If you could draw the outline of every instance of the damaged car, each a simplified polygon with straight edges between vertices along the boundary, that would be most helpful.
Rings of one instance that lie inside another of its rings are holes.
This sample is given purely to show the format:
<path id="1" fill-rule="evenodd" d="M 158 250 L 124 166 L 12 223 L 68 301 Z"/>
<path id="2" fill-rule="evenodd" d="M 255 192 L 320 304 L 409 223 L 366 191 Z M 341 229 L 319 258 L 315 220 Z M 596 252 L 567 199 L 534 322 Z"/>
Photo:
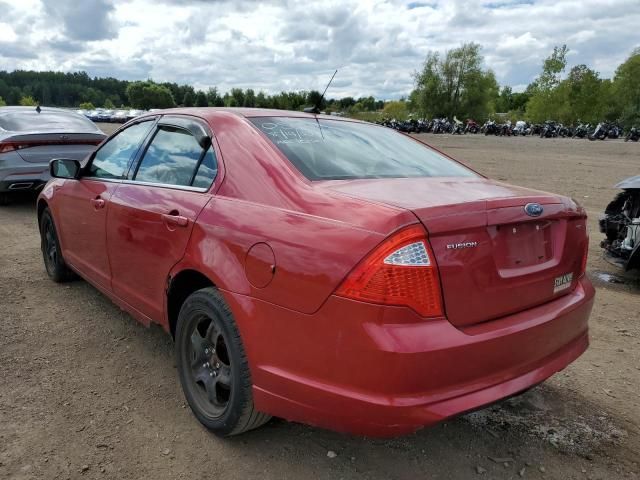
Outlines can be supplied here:
<path id="1" fill-rule="evenodd" d="M 640 174 L 626 179 L 616 185 L 616 188 L 623 189 L 606 208 L 604 216 L 600 220 L 600 231 L 607 236 L 601 243 L 601 246 L 604 250 L 604 258 L 611 263 L 622 268 L 626 271 L 634 269 L 640 269 Z"/>

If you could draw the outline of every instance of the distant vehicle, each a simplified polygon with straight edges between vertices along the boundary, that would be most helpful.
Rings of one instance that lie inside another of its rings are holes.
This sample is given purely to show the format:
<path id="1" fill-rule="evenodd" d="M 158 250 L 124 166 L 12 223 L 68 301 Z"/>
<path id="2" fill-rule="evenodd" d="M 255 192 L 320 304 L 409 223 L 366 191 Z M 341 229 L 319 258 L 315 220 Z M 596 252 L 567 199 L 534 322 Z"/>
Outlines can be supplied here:
<path id="1" fill-rule="evenodd" d="M 521 136 L 526 136 L 530 131 L 528 124 L 524 121 L 523 120 L 519 120 L 517 121 L 516 121 L 515 125 L 512 131 L 513 135 L 516 136 L 520 135 Z"/>
<path id="2" fill-rule="evenodd" d="M 110 119 L 110 123 L 124 123 L 129 120 L 128 119 L 128 111 L 124 110 L 117 110 L 111 115 Z"/>
<path id="3" fill-rule="evenodd" d="M 145 112 L 144 111 L 136 109 L 132 109 L 128 110 L 126 115 L 127 117 L 127 121 L 131 120 L 143 114 Z"/>
<path id="4" fill-rule="evenodd" d="M 544 124 L 539 134 L 540 138 L 554 138 L 558 136 L 560 124 L 556 122 L 551 120 L 547 120 Z"/>
<path id="5" fill-rule="evenodd" d="M 103 110 L 99 109 L 93 109 L 95 110 L 88 111 L 85 115 L 87 118 L 94 122 L 95 122 L 99 121 L 99 116 Z"/>
<path id="6" fill-rule="evenodd" d="M 52 179 L 39 195 L 37 207 L 45 269 L 53 281 L 65 281 L 78 273 L 144 324 L 158 324 L 175 337 L 176 368 L 187 402 L 200 422 L 219 435 L 235 435 L 264 424 L 272 415 L 342 431 L 371 436 L 401 435 L 528 390 L 569 365 L 588 348 L 588 320 L 595 292 L 585 273 L 588 243 L 586 210 L 568 197 L 494 182 L 409 136 L 381 126 L 324 115 L 271 110 L 183 108 L 143 115 L 112 135 L 86 162 L 60 159 L 51 162 Z"/>
<path id="7" fill-rule="evenodd" d="M 584 123 L 580 122 L 573 132 L 573 137 L 576 138 L 585 138 L 591 135 L 593 129 L 589 123 Z"/>
<path id="8" fill-rule="evenodd" d="M 101 122 L 107 123 L 111 122 L 111 119 L 115 111 L 111 110 L 103 110 L 98 112 L 97 119 L 96 121 Z"/>
<path id="9" fill-rule="evenodd" d="M 601 247 L 605 250 L 604 258 L 611 263 L 620 267 L 625 270 L 640 269 L 640 175 L 628 178 L 617 184 L 616 188 L 622 189 L 605 209 L 604 216 L 599 220 L 600 231 L 607 236 L 601 243 Z"/>
<path id="10" fill-rule="evenodd" d="M 615 123 L 611 122 L 600 122 L 592 134 L 588 136 L 589 140 L 604 140 L 607 138 L 616 139 L 623 135 L 623 130 L 620 126 Z"/>
<path id="11" fill-rule="evenodd" d="M 633 127 L 631 128 L 630 128 L 625 137 L 625 142 L 631 141 L 635 142 L 639 142 L 637 141 L 640 140 L 640 131 L 637 127 Z"/>
<path id="12" fill-rule="evenodd" d="M 34 107 L 0 107 L 0 204 L 8 204 L 12 194 L 19 191 L 39 190 L 49 178 L 49 160 L 60 157 L 82 160 L 107 136 L 83 116 L 69 110 L 42 107 L 39 114 Z"/>

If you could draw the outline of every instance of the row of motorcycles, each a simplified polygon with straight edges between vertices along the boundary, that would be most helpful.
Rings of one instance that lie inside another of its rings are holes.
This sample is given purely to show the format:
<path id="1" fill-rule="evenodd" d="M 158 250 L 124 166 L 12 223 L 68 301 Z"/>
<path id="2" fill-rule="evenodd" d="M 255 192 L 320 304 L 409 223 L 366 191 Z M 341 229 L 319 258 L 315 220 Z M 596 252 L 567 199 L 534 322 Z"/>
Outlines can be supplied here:
<path id="1" fill-rule="evenodd" d="M 414 119 L 410 119 L 405 121 L 400 121 L 393 119 L 386 119 L 375 123 L 406 133 L 427 133 L 442 134 L 440 133 L 454 134 L 479 133 L 481 128 L 475 121 L 468 119 L 466 123 L 458 120 L 454 116 L 454 121 L 446 118 L 437 118 L 430 120 L 422 119 L 418 120 Z"/>
<path id="2" fill-rule="evenodd" d="M 454 117 L 453 121 L 446 118 L 436 118 L 431 120 L 421 119 L 411 119 L 404 121 L 400 121 L 393 119 L 387 119 L 377 123 L 405 133 L 464 134 L 469 133 L 473 134 L 482 133 L 486 135 L 507 136 L 531 136 L 535 135 L 541 138 L 587 138 L 594 141 L 599 140 L 623 138 L 627 141 L 639 142 L 640 138 L 640 129 L 635 127 L 631 128 L 625 133 L 622 127 L 617 122 L 601 122 L 594 126 L 588 123 L 580 123 L 576 126 L 566 126 L 559 122 L 549 120 L 542 124 L 530 124 L 524 121 L 517 121 L 514 126 L 511 121 L 500 123 L 493 120 L 488 120 L 481 126 L 471 118 L 463 122 Z"/>

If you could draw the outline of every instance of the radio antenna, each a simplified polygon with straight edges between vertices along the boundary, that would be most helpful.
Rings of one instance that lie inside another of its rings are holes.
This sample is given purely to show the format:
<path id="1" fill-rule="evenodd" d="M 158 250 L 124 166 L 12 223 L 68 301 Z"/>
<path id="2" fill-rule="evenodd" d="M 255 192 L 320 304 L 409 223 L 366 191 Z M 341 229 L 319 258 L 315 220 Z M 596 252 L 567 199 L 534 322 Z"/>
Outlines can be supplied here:
<path id="1" fill-rule="evenodd" d="M 331 84 L 338 70 L 336 69 L 334 73 L 329 81 L 322 94 L 316 105 L 304 109 L 304 112 L 308 113 L 319 114 L 321 113 L 320 108 L 326 92 Z"/>

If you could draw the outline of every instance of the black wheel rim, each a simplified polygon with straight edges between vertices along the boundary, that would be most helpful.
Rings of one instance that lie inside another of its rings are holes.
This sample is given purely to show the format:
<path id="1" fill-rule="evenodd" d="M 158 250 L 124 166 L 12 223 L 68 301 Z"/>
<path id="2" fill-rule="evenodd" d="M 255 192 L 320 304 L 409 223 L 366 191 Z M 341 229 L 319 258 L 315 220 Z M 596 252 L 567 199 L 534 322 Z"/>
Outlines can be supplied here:
<path id="1" fill-rule="evenodd" d="M 230 400 L 232 385 L 232 369 L 226 340 L 216 321 L 204 314 L 198 316 L 194 322 L 190 337 L 186 339 L 185 360 L 185 372 L 188 377 L 188 387 L 191 391 L 192 397 L 202 413 L 212 418 L 220 417 L 225 411 Z"/>
<path id="2" fill-rule="evenodd" d="M 53 269 L 57 265 L 58 257 L 58 249 L 55 231 L 52 220 L 47 217 L 43 226 L 43 241 L 42 248 L 45 262 L 49 270 Z"/>

